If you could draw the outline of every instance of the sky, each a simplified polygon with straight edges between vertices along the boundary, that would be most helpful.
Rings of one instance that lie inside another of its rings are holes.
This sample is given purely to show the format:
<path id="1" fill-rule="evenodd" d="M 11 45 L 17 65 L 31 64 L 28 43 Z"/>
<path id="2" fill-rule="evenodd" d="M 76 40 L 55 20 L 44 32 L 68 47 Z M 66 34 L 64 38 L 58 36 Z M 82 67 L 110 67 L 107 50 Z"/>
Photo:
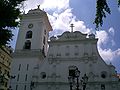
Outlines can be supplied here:
<path id="1" fill-rule="evenodd" d="M 93 24 L 95 16 L 96 6 L 96 0 L 27 0 L 24 4 L 25 11 L 27 14 L 28 10 L 37 8 L 38 5 L 40 5 L 40 8 L 45 11 L 46 11 L 50 22 L 54 31 L 50 32 L 50 36 L 54 35 L 58 35 L 61 34 L 66 31 L 70 31 L 70 24 L 73 23 L 74 25 L 74 31 L 80 31 L 83 33 L 88 33 L 86 34 L 94 33 L 98 39 L 97 47 L 100 54 L 103 59 L 107 64 L 112 63 L 116 68 L 116 70 L 119 74 L 120 72 L 120 33 L 120 26 L 119 22 L 120 18 L 120 8 L 118 8 L 117 4 L 117 0 L 107 0 L 108 2 L 108 4 L 111 10 L 111 15 L 106 14 L 108 15 L 107 16 L 104 20 L 104 24 L 103 25 L 100 29 L 99 31 L 95 31 L 95 25 Z M 15 48 L 16 39 L 18 34 L 18 30 L 13 30 L 14 35 L 13 40 L 11 43 L 12 47 Z"/>

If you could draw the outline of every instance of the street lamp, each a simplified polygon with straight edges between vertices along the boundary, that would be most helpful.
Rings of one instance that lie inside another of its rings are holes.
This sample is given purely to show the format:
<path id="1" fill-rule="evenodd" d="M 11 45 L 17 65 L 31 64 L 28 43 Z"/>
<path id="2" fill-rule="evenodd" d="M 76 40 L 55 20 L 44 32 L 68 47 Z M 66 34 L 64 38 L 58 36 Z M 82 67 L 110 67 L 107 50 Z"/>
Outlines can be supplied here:
<path id="1" fill-rule="evenodd" d="M 79 82 L 80 70 L 79 72 L 78 68 L 76 68 L 75 75 L 77 79 L 77 83 L 76 87 L 78 88 L 75 89 L 79 90 Z"/>
<path id="2" fill-rule="evenodd" d="M 30 86 L 30 90 L 32 90 L 33 87 L 34 89 L 34 82 L 31 81 Z"/>
<path id="3" fill-rule="evenodd" d="M 70 66 L 69 69 L 69 74 L 68 79 L 70 86 L 70 90 L 74 89 L 78 90 L 82 90 L 80 89 L 79 88 L 79 82 L 80 72 L 76 66 Z M 84 90 L 86 89 L 86 85 L 88 81 L 88 78 L 86 74 L 84 74 L 84 76 L 82 78 L 81 82 L 83 89 Z M 75 87 L 75 88 L 72 87 L 76 86 Z"/>
<path id="4" fill-rule="evenodd" d="M 68 76 L 68 78 L 70 86 L 70 90 L 72 90 L 72 81 L 73 83 L 72 78 L 71 76 Z"/>
<path id="5" fill-rule="evenodd" d="M 86 74 L 83 75 L 85 76 L 83 76 L 81 81 L 83 88 L 83 90 L 85 90 L 87 82 L 88 82 L 88 78 Z"/>
<path id="6" fill-rule="evenodd" d="M 70 67 L 69 68 L 69 73 L 68 80 L 70 84 L 70 90 L 72 90 L 73 86 L 75 85 L 77 86 L 75 86 L 76 90 L 79 90 L 79 80 L 80 72 L 76 66 L 72 66 Z M 75 81 L 76 79 L 76 83 Z"/>

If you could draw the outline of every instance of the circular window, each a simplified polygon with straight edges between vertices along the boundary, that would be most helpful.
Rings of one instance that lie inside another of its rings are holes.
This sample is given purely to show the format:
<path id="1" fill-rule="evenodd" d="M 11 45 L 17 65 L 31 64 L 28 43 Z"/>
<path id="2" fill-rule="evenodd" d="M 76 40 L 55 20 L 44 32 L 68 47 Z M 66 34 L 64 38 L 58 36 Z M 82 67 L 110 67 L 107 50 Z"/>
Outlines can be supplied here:
<path id="1" fill-rule="evenodd" d="M 102 79 L 103 78 L 106 78 L 106 75 L 105 74 L 101 74 Z"/>
<path id="2" fill-rule="evenodd" d="M 41 74 L 40 74 L 42 79 L 45 79 L 46 77 L 46 73 L 45 72 L 41 72 Z"/>
<path id="3" fill-rule="evenodd" d="M 32 28 L 33 26 L 32 22 L 31 24 L 28 25 L 28 28 Z"/>
<path id="4" fill-rule="evenodd" d="M 107 72 L 105 71 L 104 71 L 102 73 L 101 71 L 101 76 L 104 80 L 107 76 Z"/>

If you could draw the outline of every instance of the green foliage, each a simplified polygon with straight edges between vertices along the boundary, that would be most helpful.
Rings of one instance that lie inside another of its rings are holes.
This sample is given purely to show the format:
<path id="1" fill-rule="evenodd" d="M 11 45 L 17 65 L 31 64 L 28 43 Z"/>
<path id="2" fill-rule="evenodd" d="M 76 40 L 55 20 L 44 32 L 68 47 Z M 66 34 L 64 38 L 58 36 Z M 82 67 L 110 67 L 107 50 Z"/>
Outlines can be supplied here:
<path id="1" fill-rule="evenodd" d="M 0 30 L 0 47 L 3 45 L 5 45 L 11 40 L 13 35 L 11 30 L 5 29 L 4 30 Z"/>
<path id="2" fill-rule="evenodd" d="M 15 20 L 17 19 L 18 19 L 18 18 L 20 14 L 20 10 L 17 6 L 23 1 L 26 1 L 24 0 L 0 0 L 0 46 L 8 44 L 11 39 L 12 41 L 12 36 L 13 36 L 12 32 L 10 28 L 13 28 L 17 26 L 19 22 Z"/>
<path id="3" fill-rule="evenodd" d="M 118 6 L 120 6 L 120 0 L 118 0 Z"/>
<path id="4" fill-rule="evenodd" d="M 96 11 L 96 17 L 94 22 L 96 25 L 96 29 L 98 29 L 100 28 L 98 27 L 103 25 L 103 18 L 106 18 L 106 11 L 109 15 L 111 11 L 110 12 L 110 8 L 109 8 L 107 3 L 106 0 L 97 0 Z"/>
<path id="5" fill-rule="evenodd" d="M 97 0 L 96 5 L 96 16 L 94 22 L 94 23 L 96 26 L 96 30 L 99 30 L 99 27 L 103 25 L 103 18 L 106 18 L 106 13 L 111 14 L 111 11 L 108 5 L 106 0 Z M 120 0 L 118 0 L 118 7 L 120 7 Z"/>

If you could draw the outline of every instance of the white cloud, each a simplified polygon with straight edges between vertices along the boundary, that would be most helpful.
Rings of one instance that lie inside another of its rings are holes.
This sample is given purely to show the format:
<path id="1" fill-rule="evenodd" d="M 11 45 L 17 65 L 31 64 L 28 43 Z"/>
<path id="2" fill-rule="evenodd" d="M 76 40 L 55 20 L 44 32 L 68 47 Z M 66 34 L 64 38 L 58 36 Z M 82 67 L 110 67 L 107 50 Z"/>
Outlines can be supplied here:
<path id="1" fill-rule="evenodd" d="M 100 53 L 100 54 L 105 61 L 109 63 L 110 62 L 114 60 L 116 58 L 120 57 L 120 48 L 118 48 L 118 49 L 113 51 L 110 49 L 103 49 L 99 47 L 98 49 Z"/>
<path id="2" fill-rule="evenodd" d="M 37 7 L 39 4 L 41 9 L 45 9 L 45 11 L 52 10 L 57 11 L 61 11 L 59 10 L 65 9 L 69 7 L 69 0 L 29 0 L 25 1 L 25 8 L 27 12 L 29 9 L 33 9 L 37 8 Z"/>
<path id="3" fill-rule="evenodd" d="M 99 47 L 98 49 L 100 53 L 100 54 L 105 61 L 108 62 L 112 61 L 114 57 L 115 56 L 113 51 L 110 49 L 103 49 Z"/>
<path id="4" fill-rule="evenodd" d="M 112 27 L 108 30 L 111 35 L 114 36 L 115 32 L 113 31 L 115 31 L 113 27 Z"/>
<path id="5" fill-rule="evenodd" d="M 120 56 L 120 48 L 119 48 L 115 51 L 115 55 Z"/>
<path id="6" fill-rule="evenodd" d="M 114 28 L 111 27 L 108 31 L 107 33 L 105 30 L 95 32 L 97 33 L 97 37 L 99 38 L 98 41 L 98 50 L 100 54 L 104 61 L 105 59 L 106 62 L 110 62 L 114 60 L 115 58 L 120 57 L 120 48 L 119 48 L 115 50 L 110 49 L 109 46 L 111 46 L 115 45 L 115 42 L 113 38 L 114 38 L 114 33 L 115 35 L 114 30 Z M 101 47 L 105 46 L 104 47 L 104 48 Z"/>
<path id="7" fill-rule="evenodd" d="M 41 8 L 44 8 L 46 10 L 54 10 L 57 9 L 55 10 L 67 9 L 69 6 L 69 0 L 44 0 L 43 5 L 42 3 Z M 38 0 L 38 1 L 39 1 L 40 0 Z"/>
<path id="8" fill-rule="evenodd" d="M 112 46 L 115 46 L 116 44 L 114 40 L 112 38 L 111 42 Z"/>
<path id="9" fill-rule="evenodd" d="M 76 19 L 75 15 L 72 14 L 72 8 L 70 8 L 69 1 L 70 0 L 33 0 L 35 1 L 31 0 L 27 0 L 26 3 L 26 8 L 25 6 L 26 11 L 30 10 L 31 9 L 37 8 L 37 5 L 40 5 L 40 8 L 46 10 L 44 11 L 48 12 L 48 16 L 50 21 L 53 28 L 53 30 L 60 30 L 64 32 L 65 31 L 70 31 L 70 24 L 73 23 L 75 27 L 74 28 L 75 32 L 77 30 L 83 32 L 83 33 L 87 33 L 91 32 L 91 29 L 90 29 L 86 27 L 84 22 Z M 57 31 L 53 31 L 53 33 L 55 32 Z"/>
<path id="10" fill-rule="evenodd" d="M 76 20 L 76 18 L 75 19 L 74 18 L 72 19 L 71 23 L 74 23 L 74 25 L 75 27 L 74 27 L 75 31 L 79 31 L 83 33 L 90 33 L 92 31 L 92 29 L 86 27 L 85 23 L 83 21 L 80 21 L 80 20 Z M 74 16 L 75 17 L 75 16 Z"/>
<path id="11" fill-rule="evenodd" d="M 43 4 L 44 0 L 26 0 L 24 3 L 24 7 L 26 12 L 28 12 L 28 10 L 37 8 L 37 6 Z"/>
<path id="12" fill-rule="evenodd" d="M 112 46 L 115 46 L 116 45 L 114 39 L 114 37 L 115 31 L 113 27 L 110 27 L 108 31 L 109 31 L 109 35 L 111 42 Z"/>
<path id="13" fill-rule="evenodd" d="M 96 34 L 99 39 L 98 42 L 98 46 L 101 47 L 102 45 L 106 46 L 104 45 L 108 44 L 112 46 L 115 46 L 114 36 L 115 32 L 113 31 L 115 31 L 113 27 L 110 27 L 108 31 L 108 32 L 104 30 L 97 31 Z"/>
<path id="14" fill-rule="evenodd" d="M 70 24 L 73 23 L 74 25 L 74 30 L 76 31 L 80 31 L 84 33 L 87 33 L 91 31 L 90 29 L 86 27 L 84 22 L 76 19 L 76 18 L 72 13 L 72 12 L 71 8 L 69 8 L 65 10 L 59 14 L 59 13 L 54 12 L 53 15 L 49 15 L 49 18 L 52 25 L 53 29 L 58 30 L 56 29 L 64 31 L 70 31 Z"/>
<path id="15" fill-rule="evenodd" d="M 53 30 L 52 35 L 58 34 L 58 33 L 60 34 L 65 31 L 70 31 L 70 24 L 73 23 L 75 27 L 74 26 L 74 30 L 80 31 L 84 33 L 89 33 L 93 30 L 88 28 L 87 28 L 84 22 L 79 20 L 78 21 L 76 17 L 72 12 L 72 8 L 70 8 L 69 1 L 70 0 L 38 0 L 32 1 L 34 0 L 28 0 L 27 7 L 28 5 L 27 9 L 36 8 L 37 8 L 38 3 L 39 4 L 41 4 L 41 9 L 45 8 L 44 9 L 47 13 L 48 11 L 48 16 L 52 26 Z M 112 26 L 108 31 L 107 33 L 105 30 L 98 31 L 96 32 L 98 39 L 99 37 L 98 44 L 98 49 L 102 57 L 105 61 L 112 61 L 115 57 L 119 57 L 120 55 L 120 49 L 114 51 L 111 49 L 107 48 L 107 46 L 108 44 L 113 45 L 115 45 L 115 43 L 113 39 L 115 32 L 114 34 L 114 29 Z M 103 49 L 102 47 L 103 46 L 107 49 Z"/>
<path id="16" fill-rule="evenodd" d="M 48 10 L 47 11 L 51 10 L 52 13 L 48 14 L 49 19 L 51 23 L 52 27 L 53 28 L 53 33 L 56 34 L 56 32 L 59 32 L 59 29 L 61 33 L 58 33 L 61 34 L 62 32 L 66 31 L 70 31 L 70 24 L 73 23 L 75 27 L 74 26 L 74 31 L 80 31 L 84 33 L 87 33 L 91 31 L 92 30 L 86 27 L 84 22 L 79 20 L 77 20 L 75 14 L 74 16 L 72 12 L 72 8 L 70 8 L 69 4 L 69 0 L 52 0 L 53 3 L 52 4 L 48 2 L 51 2 L 51 0 L 47 1 L 49 0 L 44 0 L 43 4 L 40 6 L 46 10 L 44 11 Z M 58 30 L 56 31 L 54 31 L 54 30 Z"/>
<path id="17" fill-rule="evenodd" d="M 54 28 L 55 30 L 58 29 L 65 31 L 69 30 L 68 29 L 68 26 L 71 20 L 73 15 L 72 16 L 71 9 L 67 9 L 65 10 L 59 14 L 57 13 L 53 13 L 54 21 L 51 20 L 51 17 L 50 20 L 51 21 L 52 21 L 53 30 Z"/>
<path id="18" fill-rule="evenodd" d="M 106 31 L 102 30 L 101 31 L 97 31 L 96 33 L 98 38 L 99 38 L 98 42 L 98 46 L 101 47 L 101 45 L 103 45 L 107 44 L 108 40 L 109 40 L 108 33 Z"/>
<path id="19" fill-rule="evenodd" d="M 119 13 L 120 11 L 120 6 L 118 9 Z"/>

